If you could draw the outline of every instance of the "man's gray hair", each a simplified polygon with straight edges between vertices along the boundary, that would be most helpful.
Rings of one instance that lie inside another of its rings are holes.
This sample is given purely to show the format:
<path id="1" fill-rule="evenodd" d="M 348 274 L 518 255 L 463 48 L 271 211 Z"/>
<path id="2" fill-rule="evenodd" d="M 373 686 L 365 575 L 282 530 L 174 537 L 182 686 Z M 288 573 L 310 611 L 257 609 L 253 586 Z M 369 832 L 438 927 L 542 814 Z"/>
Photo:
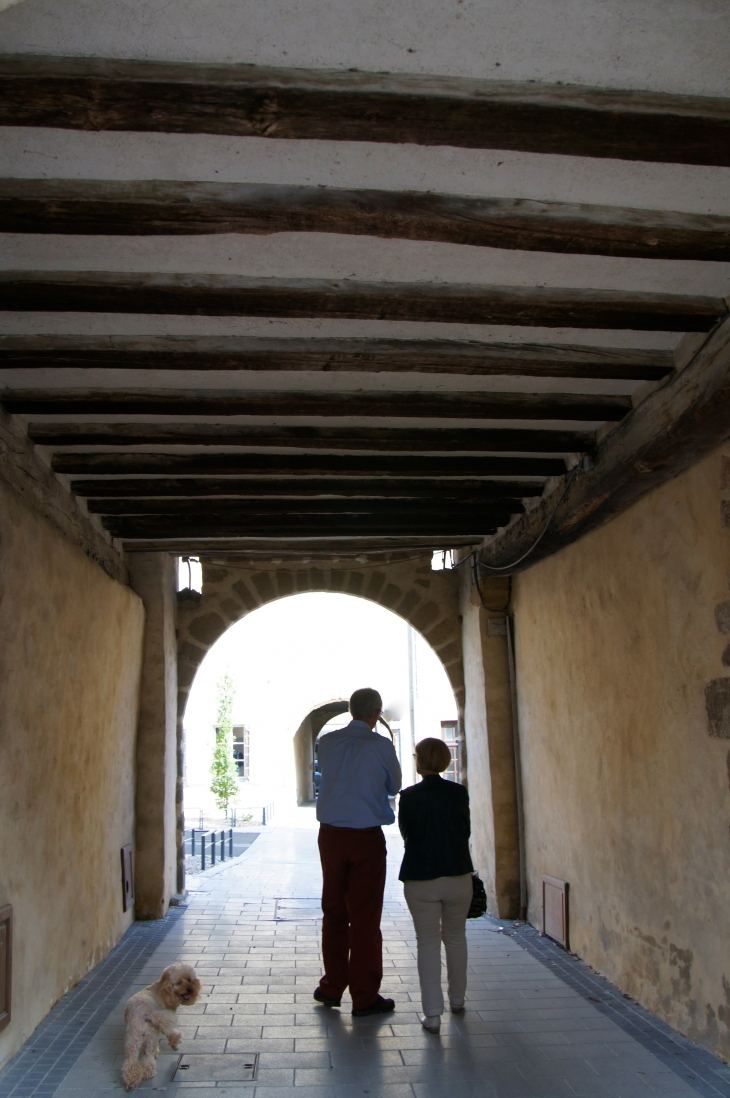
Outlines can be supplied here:
<path id="1" fill-rule="evenodd" d="M 354 692 L 349 701 L 349 708 L 351 716 L 355 719 L 369 720 L 382 709 L 382 699 L 379 693 L 375 690 L 371 688 L 362 688 Z"/>

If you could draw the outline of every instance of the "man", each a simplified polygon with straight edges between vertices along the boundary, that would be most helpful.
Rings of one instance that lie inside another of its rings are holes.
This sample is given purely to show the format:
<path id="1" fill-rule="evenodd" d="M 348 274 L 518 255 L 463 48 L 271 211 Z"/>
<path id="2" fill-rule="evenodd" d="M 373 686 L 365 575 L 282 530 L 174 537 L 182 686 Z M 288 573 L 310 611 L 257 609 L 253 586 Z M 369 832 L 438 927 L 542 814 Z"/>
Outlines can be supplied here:
<path id="1" fill-rule="evenodd" d="M 344 990 L 349 986 L 353 1004 L 352 1015 L 358 1017 L 388 1013 L 394 1009 L 394 1001 L 378 994 L 382 978 L 382 940 L 380 925 L 386 870 L 386 845 L 381 825 L 393 823 L 395 818 L 388 799 L 401 789 L 401 770 L 392 742 L 373 731 L 382 711 L 382 700 L 377 691 L 367 688 L 355 691 L 348 703 L 352 719 L 347 727 L 323 736 L 319 744 L 321 779 L 316 818 L 320 821 L 319 847 L 323 873 L 323 957 L 325 973 L 314 993 L 315 1000 L 328 1007 L 339 1007 Z"/>

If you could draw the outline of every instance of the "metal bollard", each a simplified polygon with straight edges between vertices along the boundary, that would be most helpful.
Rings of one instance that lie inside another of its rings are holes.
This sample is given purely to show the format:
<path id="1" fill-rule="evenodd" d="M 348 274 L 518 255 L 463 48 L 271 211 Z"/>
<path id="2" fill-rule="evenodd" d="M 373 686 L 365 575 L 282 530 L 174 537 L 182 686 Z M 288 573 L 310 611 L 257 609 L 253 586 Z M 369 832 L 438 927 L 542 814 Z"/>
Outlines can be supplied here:
<path id="1" fill-rule="evenodd" d="M 266 809 L 264 806 L 262 809 L 262 826 L 266 826 Z"/>
<path id="2" fill-rule="evenodd" d="M 216 862 L 216 852 L 215 831 L 209 832 L 210 838 L 211 862 L 211 866 L 215 866 Z"/>
<path id="3" fill-rule="evenodd" d="M 233 858 L 233 830 L 231 827 L 229 830 L 229 857 Z"/>
<path id="4" fill-rule="evenodd" d="M 220 837 L 220 847 L 221 861 L 225 861 L 225 834 L 224 830 L 221 830 Z"/>
<path id="5" fill-rule="evenodd" d="M 196 842 L 196 830 L 194 827 L 191 831 L 192 847 L 191 853 L 194 856 L 196 852 L 195 848 Z"/>
<path id="6" fill-rule="evenodd" d="M 206 865 L 206 838 L 205 833 L 201 833 L 201 871 L 205 871 Z"/>

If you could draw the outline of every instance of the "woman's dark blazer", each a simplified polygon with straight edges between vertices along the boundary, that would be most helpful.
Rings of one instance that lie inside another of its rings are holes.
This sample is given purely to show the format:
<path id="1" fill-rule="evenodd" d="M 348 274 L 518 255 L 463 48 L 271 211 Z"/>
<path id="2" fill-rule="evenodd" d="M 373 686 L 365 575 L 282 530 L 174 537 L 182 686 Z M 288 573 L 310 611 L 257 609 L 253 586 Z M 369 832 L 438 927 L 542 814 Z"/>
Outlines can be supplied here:
<path id="1" fill-rule="evenodd" d="M 399 875 L 400 880 L 429 880 L 444 876 L 459 876 L 473 871 L 468 842 L 470 834 L 469 796 L 465 787 L 433 774 L 401 792 L 398 819 L 399 827 L 405 842 L 405 853 Z"/>

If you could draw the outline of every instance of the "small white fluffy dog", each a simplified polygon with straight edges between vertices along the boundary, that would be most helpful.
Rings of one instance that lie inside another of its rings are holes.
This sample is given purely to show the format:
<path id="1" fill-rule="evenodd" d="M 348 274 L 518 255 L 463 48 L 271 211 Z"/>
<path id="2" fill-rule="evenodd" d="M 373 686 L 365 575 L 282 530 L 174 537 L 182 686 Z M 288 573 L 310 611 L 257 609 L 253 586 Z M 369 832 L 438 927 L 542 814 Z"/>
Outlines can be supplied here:
<path id="1" fill-rule="evenodd" d="M 125 1048 L 125 1060 L 122 1071 L 122 1078 L 127 1089 L 134 1089 L 141 1081 L 155 1078 L 160 1037 L 164 1035 L 173 1051 L 179 1048 L 182 1034 L 174 1027 L 176 1009 L 182 1005 L 192 1005 L 199 997 L 201 985 L 193 967 L 186 964 L 174 964 L 164 970 L 159 980 L 132 996 L 126 1004 L 124 1016 L 126 1025 Z"/>

